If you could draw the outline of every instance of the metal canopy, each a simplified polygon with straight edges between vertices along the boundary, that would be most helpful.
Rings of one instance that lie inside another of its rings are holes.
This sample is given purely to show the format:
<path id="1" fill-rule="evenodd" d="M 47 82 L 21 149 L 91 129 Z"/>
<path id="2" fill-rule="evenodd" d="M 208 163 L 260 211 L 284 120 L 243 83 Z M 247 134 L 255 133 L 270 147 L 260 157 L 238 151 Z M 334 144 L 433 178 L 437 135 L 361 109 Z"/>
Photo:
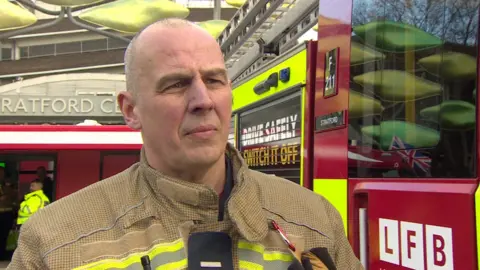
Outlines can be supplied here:
<path id="1" fill-rule="evenodd" d="M 114 39 L 128 43 L 132 40 L 118 33 L 99 29 L 74 18 L 72 14 L 74 12 L 83 10 L 113 2 L 117 0 L 104 0 L 96 3 L 74 7 L 61 7 L 61 11 L 55 11 L 49 10 L 37 5 L 29 0 L 15 0 L 24 6 L 48 15 L 56 16 L 55 20 L 39 25 L 31 26 L 16 30 L 8 31 L 0 34 L 0 41 L 19 35 L 26 34 L 43 29 L 51 27 L 60 23 L 66 18 L 69 21 L 80 28 Z M 222 11 L 221 4 L 221 0 L 214 0 L 213 15 L 213 19 L 220 20 Z"/>
<path id="2" fill-rule="evenodd" d="M 293 47 L 297 42 L 298 38 L 318 23 L 318 16 L 319 0 L 246 0 L 245 4 L 238 10 L 217 39 L 221 47 L 230 78 L 235 82 L 249 75 L 265 63 L 275 58 L 285 51 Z M 130 39 L 118 34 L 93 27 L 75 19 L 72 15 L 73 12 L 109 3 L 116 0 L 104 0 L 97 3 L 76 7 L 62 7 L 60 11 L 52 11 L 38 6 L 28 0 L 16 0 L 20 3 L 43 13 L 50 15 L 58 16 L 54 21 L 0 34 L 0 41 L 15 36 L 50 27 L 57 24 L 65 18 L 81 28 L 94 32 L 98 34 L 129 43 Z M 214 12 L 215 19 L 220 16 L 220 7 L 216 6 Z M 215 4 L 221 1 L 215 0 Z"/>
<path id="3" fill-rule="evenodd" d="M 18 30 L 10 31 L 0 34 L 0 41 L 19 35 L 26 34 L 35 31 L 53 26 L 64 20 L 66 14 L 68 20 L 74 24 L 82 28 L 99 34 L 108 37 L 122 41 L 127 43 L 131 40 L 121 35 L 99 29 L 83 23 L 77 20 L 72 16 L 72 12 L 74 12 L 101 5 L 115 1 L 116 0 L 104 0 L 100 2 L 92 4 L 82 6 L 78 7 L 62 7 L 60 11 L 54 11 L 43 8 L 28 0 L 15 0 L 23 5 L 34 9 L 45 14 L 52 15 L 58 17 L 56 19 L 50 22 L 39 25 L 23 28 Z"/>

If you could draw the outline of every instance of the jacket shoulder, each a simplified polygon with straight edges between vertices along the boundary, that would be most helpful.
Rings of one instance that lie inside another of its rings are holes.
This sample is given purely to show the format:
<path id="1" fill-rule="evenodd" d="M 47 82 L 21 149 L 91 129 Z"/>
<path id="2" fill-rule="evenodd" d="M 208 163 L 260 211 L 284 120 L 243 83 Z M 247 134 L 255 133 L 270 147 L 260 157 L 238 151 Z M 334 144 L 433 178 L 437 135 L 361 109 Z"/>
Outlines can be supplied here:
<path id="1" fill-rule="evenodd" d="M 335 230 L 332 227 L 342 223 L 341 217 L 338 211 L 325 197 L 295 183 L 286 179 L 272 175 L 265 174 L 261 172 L 250 170 L 250 174 L 259 187 L 261 195 L 260 199 L 265 210 L 275 215 L 281 216 L 285 220 L 308 226 L 315 229 L 319 232 L 327 232 Z"/>
<path id="2" fill-rule="evenodd" d="M 347 238 L 340 213 L 326 198 L 288 180 L 278 177 L 261 173 L 262 172 L 251 171 L 251 177 L 259 187 L 259 197 L 262 203 L 263 208 L 268 216 L 287 225 L 287 234 L 290 229 L 292 233 L 301 233 L 305 239 L 305 248 L 326 247 L 337 269 L 353 270 L 364 269 L 354 252 Z"/>

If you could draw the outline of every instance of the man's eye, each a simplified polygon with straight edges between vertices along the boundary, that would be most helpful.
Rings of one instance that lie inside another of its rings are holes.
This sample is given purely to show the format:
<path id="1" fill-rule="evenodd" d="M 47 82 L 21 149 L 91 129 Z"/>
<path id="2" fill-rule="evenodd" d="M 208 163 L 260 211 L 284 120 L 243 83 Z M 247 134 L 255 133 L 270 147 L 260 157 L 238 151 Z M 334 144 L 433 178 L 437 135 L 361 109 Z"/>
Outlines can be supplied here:
<path id="1" fill-rule="evenodd" d="M 166 88 L 165 90 L 176 89 L 185 87 L 186 83 L 182 82 L 178 82 L 176 83 L 171 85 Z"/>
<path id="2" fill-rule="evenodd" d="M 224 83 L 220 80 L 214 79 L 208 79 L 207 78 L 206 83 L 211 84 L 215 84 L 219 83 L 223 84 Z"/>

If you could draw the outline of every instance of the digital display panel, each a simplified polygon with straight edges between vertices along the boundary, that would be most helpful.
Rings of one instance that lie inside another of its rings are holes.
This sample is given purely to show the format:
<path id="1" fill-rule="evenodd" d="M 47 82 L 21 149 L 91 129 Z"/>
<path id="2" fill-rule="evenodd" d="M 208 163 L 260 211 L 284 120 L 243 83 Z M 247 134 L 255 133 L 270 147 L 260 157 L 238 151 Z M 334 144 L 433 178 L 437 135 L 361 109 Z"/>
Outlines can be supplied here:
<path id="1" fill-rule="evenodd" d="M 269 103 L 265 105 L 240 114 L 239 117 L 239 148 L 246 162 L 251 169 L 285 178 L 300 184 L 301 137 L 301 95 L 298 93 Z"/>
<path id="2" fill-rule="evenodd" d="M 232 144 L 235 148 L 236 147 L 235 134 L 235 116 L 232 116 L 230 124 L 230 126 L 228 138 L 228 142 Z"/>

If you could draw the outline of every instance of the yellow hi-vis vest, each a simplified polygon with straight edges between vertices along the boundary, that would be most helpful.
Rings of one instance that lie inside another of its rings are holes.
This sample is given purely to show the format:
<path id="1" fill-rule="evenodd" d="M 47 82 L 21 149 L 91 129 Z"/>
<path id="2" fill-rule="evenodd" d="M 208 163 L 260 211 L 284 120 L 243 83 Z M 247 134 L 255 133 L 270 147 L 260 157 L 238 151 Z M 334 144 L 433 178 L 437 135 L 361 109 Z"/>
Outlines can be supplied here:
<path id="1" fill-rule="evenodd" d="M 17 224 L 20 225 L 25 223 L 28 218 L 41 208 L 43 208 L 50 203 L 50 202 L 48 198 L 43 192 L 43 190 L 39 190 L 26 194 L 25 196 L 25 200 L 21 203 L 20 208 L 18 212 Z"/>

